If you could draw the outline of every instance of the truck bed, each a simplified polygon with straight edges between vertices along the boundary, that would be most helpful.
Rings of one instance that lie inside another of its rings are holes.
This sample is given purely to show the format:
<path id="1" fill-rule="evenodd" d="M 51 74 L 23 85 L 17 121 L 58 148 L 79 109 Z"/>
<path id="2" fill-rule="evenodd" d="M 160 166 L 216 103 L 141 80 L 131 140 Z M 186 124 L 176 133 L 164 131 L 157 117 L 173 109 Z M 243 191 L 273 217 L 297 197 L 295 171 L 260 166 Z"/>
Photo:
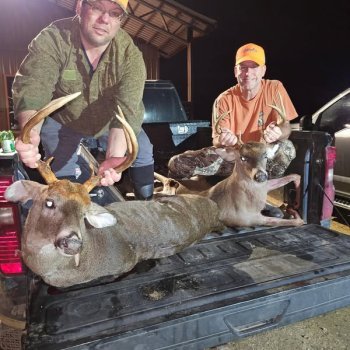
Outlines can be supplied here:
<path id="1" fill-rule="evenodd" d="M 26 349 L 197 349 L 202 349 L 240 339 L 244 337 L 321 314 L 350 304 L 350 237 L 337 233 L 319 225 L 311 224 L 296 228 L 262 228 L 258 230 L 236 230 L 228 229 L 218 234 L 211 234 L 206 239 L 176 255 L 167 258 L 144 262 L 136 266 L 133 271 L 117 281 L 67 290 L 58 289 L 42 284 L 31 304 L 29 325 Z"/>

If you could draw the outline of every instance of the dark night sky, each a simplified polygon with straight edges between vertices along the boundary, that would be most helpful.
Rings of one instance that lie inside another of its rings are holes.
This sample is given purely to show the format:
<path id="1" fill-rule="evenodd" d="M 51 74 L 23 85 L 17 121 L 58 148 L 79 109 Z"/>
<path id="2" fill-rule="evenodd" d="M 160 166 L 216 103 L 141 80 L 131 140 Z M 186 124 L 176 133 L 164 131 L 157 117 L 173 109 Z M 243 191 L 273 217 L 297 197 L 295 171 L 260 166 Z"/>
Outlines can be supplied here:
<path id="1" fill-rule="evenodd" d="M 350 86 L 350 1 L 341 0 L 327 1 L 323 5 L 320 1 L 310 0 L 280 1 L 274 0 L 176 0 L 181 3 L 200 13 L 218 21 L 218 28 L 203 38 L 194 41 L 192 52 L 192 67 L 194 118 L 199 119 L 210 119 L 212 103 L 219 93 L 236 83 L 233 73 L 234 56 L 238 47 L 248 42 L 254 42 L 264 47 L 266 55 L 267 67 L 266 78 L 279 80 L 283 82 L 300 116 L 312 113 L 337 94 Z M 171 58 L 161 60 L 161 78 L 173 81 L 178 89 L 182 99 L 186 101 L 186 52 L 184 51 Z"/>

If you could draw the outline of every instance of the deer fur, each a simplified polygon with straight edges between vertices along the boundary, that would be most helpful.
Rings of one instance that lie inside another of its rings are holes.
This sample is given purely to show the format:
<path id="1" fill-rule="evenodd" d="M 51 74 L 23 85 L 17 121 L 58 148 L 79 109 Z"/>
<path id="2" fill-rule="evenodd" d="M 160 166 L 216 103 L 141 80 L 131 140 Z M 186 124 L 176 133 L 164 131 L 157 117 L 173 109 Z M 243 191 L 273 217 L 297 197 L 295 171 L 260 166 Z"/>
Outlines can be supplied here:
<path id="1" fill-rule="evenodd" d="M 24 226 L 21 250 L 21 254 L 25 264 L 48 284 L 59 287 L 66 287 L 87 282 L 105 276 L 119 276 L 129 271 L 141 260 L 160 258 L 174 254 L 202 239 L 206 234 L 214 230 L 223 228 L 219 221 L 219 212 L 216 203 L 208 198 L 192 195 L 165 197 L 158 200 L 118 202 L 103 207 L 91 202 L 88 192 L 83 185 L 65 180 L 59 180 L 49 185 L 44 185 L 28 180 L 21 180 L 13 183 L 5 192 L 5 198 L 10 201 L 21 202 L 33 201 Z"/>
<path id="2" fill-rule="evenodd" d="M 164 185 L 162 193 L 170 195 L 188 193 L 197 194 L 211 199 L 217 203 L 220 211 L 220 219 L 226 226 L 235 227 L 248 227 L 261 225 L 272 226 L 299 226 L 304 223 L 295 209 L 299 207 L 300 189 L 300 176 L 296 174 L 292 174 L 281 178 L 268 180 L 268 176 L 266 170 L 266 165 L 268 157 L 272 158 L 279 146 L 256 142 L 249 142 L 238 147 L 233 147 L 217 148 L 216 151 L 221 157 L 227 161 L 231 161 L 235 164 L 231 175 L 208 189 L 201 191 L 196 190 L 198 187 L 198 181 L 180 181 L 164 177 L 157 175 L 158 179 L 162 181 Z M 263 216 L 260 212 L 264 209 L 267 199 L 267 193 L 272 190 L 283 186 L 290 182 L 294 182 L 296 190 L 296 203 L 294 203 L 294 208 L 289 209 L 290 213 L 294 215 L 295 219 L 287 219 Z M 202 177 L 199 185 L 203 186 Z"/>

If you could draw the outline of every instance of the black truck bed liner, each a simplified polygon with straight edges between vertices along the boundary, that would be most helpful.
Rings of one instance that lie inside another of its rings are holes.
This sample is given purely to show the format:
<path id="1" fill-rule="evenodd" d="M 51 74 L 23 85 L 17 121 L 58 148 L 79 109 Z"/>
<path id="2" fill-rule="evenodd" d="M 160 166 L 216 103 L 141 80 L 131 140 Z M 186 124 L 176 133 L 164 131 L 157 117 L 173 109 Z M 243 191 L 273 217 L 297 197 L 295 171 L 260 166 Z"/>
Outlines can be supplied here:
<path id="1" fill-rule="evenodd" d="M 321 314 L 350 304 L 350 237 L 340 234 L 318 225 L 309 224 L 298 228 L 266 228 L 251 232 L 227 230 L 222 235 L 212 236 L 176 255 L 155 261 L 149 261 L 139 265 L 129 274 L 114 282 L 72 290 L 57 290 L 44 284 L 34 299 L 29 314 L 30 318 L 26 349 L 133 349 L 137 350 L 160 349 L 202 349 L 221 344 Z"/>

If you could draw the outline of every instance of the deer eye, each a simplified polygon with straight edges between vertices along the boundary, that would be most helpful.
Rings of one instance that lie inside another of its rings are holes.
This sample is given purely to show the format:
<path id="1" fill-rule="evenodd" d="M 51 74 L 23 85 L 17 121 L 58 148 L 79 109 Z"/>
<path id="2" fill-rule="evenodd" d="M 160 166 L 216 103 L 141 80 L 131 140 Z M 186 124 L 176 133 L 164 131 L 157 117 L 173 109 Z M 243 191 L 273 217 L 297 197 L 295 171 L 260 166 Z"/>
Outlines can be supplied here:
<path id="1" fill-rule="evenodd" d="M 247 162 L 247 158 L 243 156 L 240 156 L 241 161 L 245 162 L 246 160 Z"/>
<path id="2" fill-rule="evenodd" d="M 55 208 L 54 201 L 50 199 L 47 199 L 45 203 L 45 206 L 50 209 L 51 209 Z"/>

